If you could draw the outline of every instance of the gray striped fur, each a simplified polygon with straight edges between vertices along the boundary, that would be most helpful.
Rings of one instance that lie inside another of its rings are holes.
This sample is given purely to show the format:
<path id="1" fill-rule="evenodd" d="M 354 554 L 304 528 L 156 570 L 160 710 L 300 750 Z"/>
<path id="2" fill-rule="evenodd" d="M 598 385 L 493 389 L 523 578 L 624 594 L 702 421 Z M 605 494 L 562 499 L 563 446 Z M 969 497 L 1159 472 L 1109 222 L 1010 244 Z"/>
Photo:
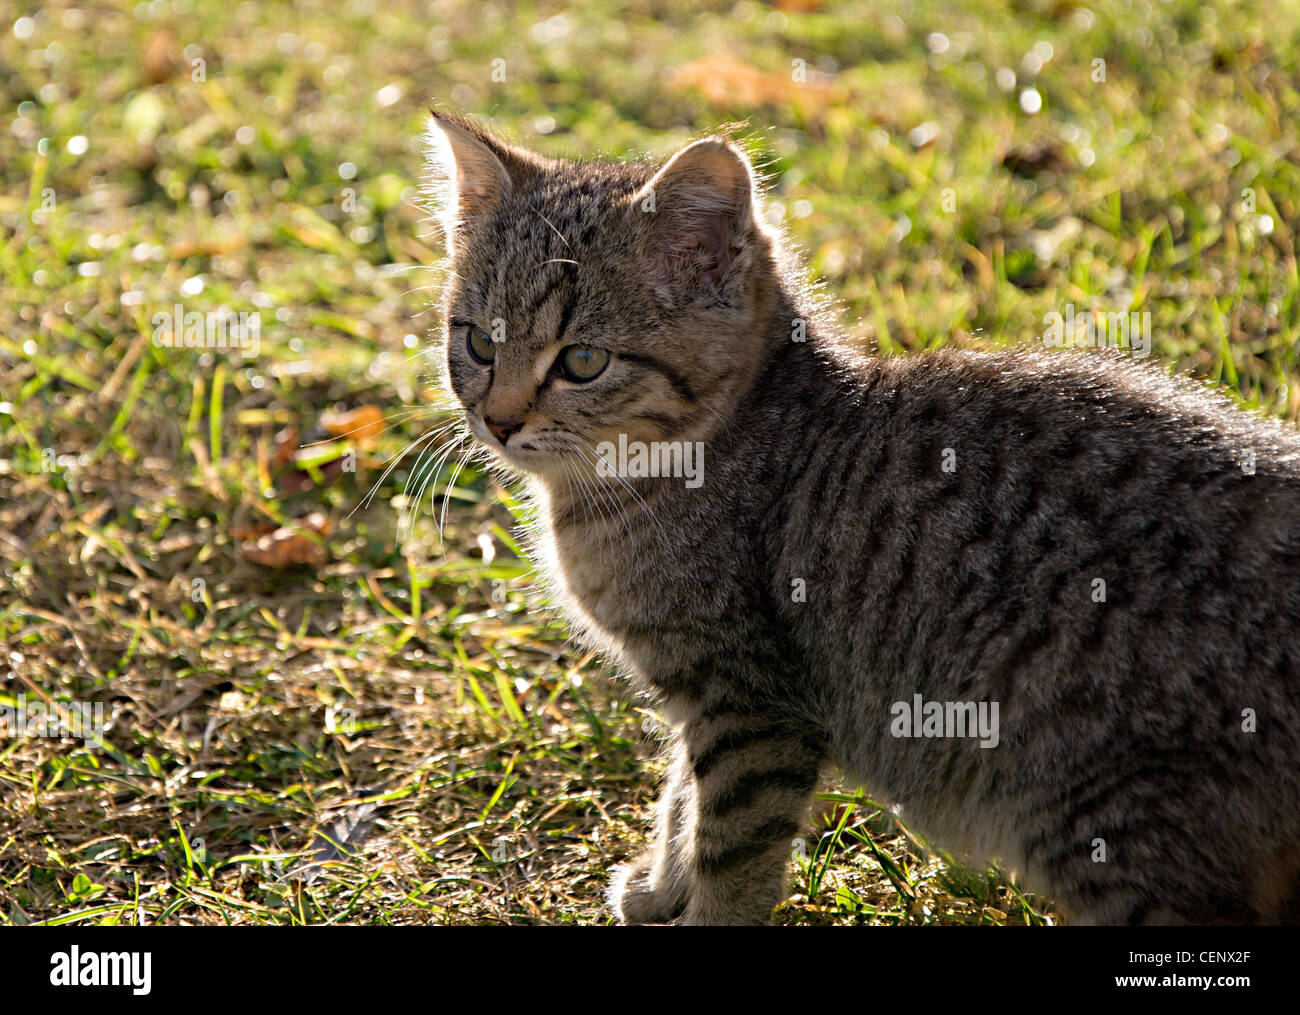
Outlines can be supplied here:
<path id="1" fill-rule="evenodd" d="M 542 518 L 532 544 L 540 568 L 579 639 L 606 652 L 673 725 L 670 772 L 651 851 L 616 873 L 609 902 L 622 922 L 763 923 L 786 894 L 787 859 L 822 771 L 833 765 L 888 801 L 935 843 L 977 862 L 998 859 L 1078 922 L 1271 922 L 1300 920 L 1300 438 L 1289 428 L 1246 414 L 1202 387 L 1112 354 L 945 351 L 894 360 L 863 357 L 845 347 L 803 281 L 803 269 L 767 224 L 747 157 L 725 137 L 698 142 L 666 164 L 547 161 L 509 147 L 462 119 L 434 117 L 432 187 L 454 242 L 443 306 L 448 319 L 506 326 L 491 370 L 467 358 L 464 328 L 448 328 L 446 378 L 473 435 L 526 481 Z M 621 433 L 631 440 L 702 441 L 706 481 L 694 490 L 675 478 L 605 478 L 594 469 L 593 448 Z M 999 704 L 998 746 L 958 737 L 900 738 L 891 734 L 891 705 L 922 699 Z M 556 382 L 548 364 L 571 343 L 610 350 L 610 367 L 589 385 Z M 486 429 L 484 415 L 520 424 L 504 448 Z M 792 341 L 794 322 L 806 321 L 807 341 Z"/>

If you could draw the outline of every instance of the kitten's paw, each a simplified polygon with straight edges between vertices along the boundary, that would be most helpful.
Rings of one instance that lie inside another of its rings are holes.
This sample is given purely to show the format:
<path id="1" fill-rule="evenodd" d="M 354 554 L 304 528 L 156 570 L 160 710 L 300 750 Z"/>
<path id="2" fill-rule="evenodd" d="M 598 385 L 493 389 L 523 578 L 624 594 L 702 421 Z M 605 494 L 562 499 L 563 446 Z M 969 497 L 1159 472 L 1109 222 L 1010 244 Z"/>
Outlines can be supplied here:
<path id="1" fill-rule="evenodd" d="M 614 869 L 608 896 L 609 904 L 619 922 L 626 925 L 665 924 L 673 922 L 685 910 L 685 900 L 669 886 L 658 886 L 653 883 L 652 877 L 657 858 L 654 850 L 649 850 L 632 862 Z"/>

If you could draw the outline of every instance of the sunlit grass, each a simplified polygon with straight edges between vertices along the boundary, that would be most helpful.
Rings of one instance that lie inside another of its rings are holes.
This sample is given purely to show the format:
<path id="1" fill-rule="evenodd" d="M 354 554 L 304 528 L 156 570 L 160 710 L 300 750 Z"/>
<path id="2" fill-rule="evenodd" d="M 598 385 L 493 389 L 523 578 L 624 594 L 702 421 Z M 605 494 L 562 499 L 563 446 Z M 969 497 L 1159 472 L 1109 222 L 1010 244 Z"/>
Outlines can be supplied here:
<path id="1" fill-rule="evenodd" d="M 653 716 L 568 638 L 533 586 L 503 489 L 469 463 L 431 436 L 385 473 L 407 446 L 445 422 L 428 398 L 439 239 L 418 206 L 423 107 L 430 101 L 486 117 L 506 133 L 553 156 L 660 154 L 720 124 L 740 120 L 769 177 L 775 207 L 857 339 L 886 353 L 1034 340 L 1050 311 L 1150 312 L 1158 361 L 1228 386 L 1246 406 L 1296 421 L 1298 85 L 1297 4 L 948 3 L 527 5 L 352 3 L 152 3 L 84 13 L 59 6 L 10 5 L 0 44 L 0 324 L 0 705 L 27 699 L 106 702 L 111 719 L 102 745 L 22 737 L 0 741 L 0 923 L 584 923 L 604 920 L 605 871 L 643 845 L 658 772 Z M 782 923 L 1040 923 L 1051 910 L 998 875 L 950 865 L 867 795 L 828 785 L 795 863 Z M 261 313 L 258 355 L 158 348 L 153 315 L 176 306 Z M 242 531 L 291 523 L 319 510 L 330 520 L 324 565 L 277 572 L 241 558 Z M 372 447 L 356 448 L 319 431 L 325 411 L 378 405 L 391 426 Z M 296 473 L 277 464 L 276 435 L 289 427 L 317 451 Z M 424 486 L 410 540 L 399 541 L 398 520 Z"/>

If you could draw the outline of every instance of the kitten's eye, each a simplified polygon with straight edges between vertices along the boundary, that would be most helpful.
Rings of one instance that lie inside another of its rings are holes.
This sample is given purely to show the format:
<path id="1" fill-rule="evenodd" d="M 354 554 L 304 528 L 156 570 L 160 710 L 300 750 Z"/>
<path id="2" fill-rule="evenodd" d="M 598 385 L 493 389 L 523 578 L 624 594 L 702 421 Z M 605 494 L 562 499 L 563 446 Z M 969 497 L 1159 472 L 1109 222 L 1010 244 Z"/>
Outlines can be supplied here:
<path id="1" fill-rule="evenodd" d="M 490 336 L 483 329 L 470 325 L 467 329 L 467 348 L 472 358 L 477 362 L 483 365 L 490 365 L 495 361 L 496 347 Z"/>
<path id="2" fill-rule="evenodd" d="M 608 350 L 585 346 L 574 345 L 566 348 L 560 354 L 559 362 L 562 372 L 566 379 L 580 383 L 591 381 L 601 374 L 608 364 L 610 356 Z"/>

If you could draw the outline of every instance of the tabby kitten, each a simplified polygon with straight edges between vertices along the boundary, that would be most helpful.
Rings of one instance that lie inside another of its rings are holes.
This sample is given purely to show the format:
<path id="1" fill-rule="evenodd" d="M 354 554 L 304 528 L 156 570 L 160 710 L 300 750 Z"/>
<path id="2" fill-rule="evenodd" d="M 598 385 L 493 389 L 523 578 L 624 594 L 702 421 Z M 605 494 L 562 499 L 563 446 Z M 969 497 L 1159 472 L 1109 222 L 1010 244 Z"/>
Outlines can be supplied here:
<path id="1" fill-rule="evenodd" d="M 623 923 L 760 924 L 787 893 L 787 859 L 823 767 L 833 765 L 900 807 L 905 818 L 938 844 L 979 862 L 997 858 L 1079 923 L 1274 922 L 1300 919 L 1300 438 L 1189 382 L 1103 353 L 945 352 L 890 359 L 863 358 L 844 346 L 802 282 L 803 270 L 767 223 L 750 161 L 725 137 L 695 141 L 663 164 L 554 161 L 506 144 L 460 117 L 433 115 L 431 184 L 452 258 L 444 293 L 447 377 L 473 436 L 525 479 L 540 508 L 537 562 L 581 640 L 610 654 L 672 724 L 671 763 L 652 849 L 614 875 L 609 904 Z M 670 472 L 694 448 L 700 481 L 647 473 L 645 449 Z"/>

